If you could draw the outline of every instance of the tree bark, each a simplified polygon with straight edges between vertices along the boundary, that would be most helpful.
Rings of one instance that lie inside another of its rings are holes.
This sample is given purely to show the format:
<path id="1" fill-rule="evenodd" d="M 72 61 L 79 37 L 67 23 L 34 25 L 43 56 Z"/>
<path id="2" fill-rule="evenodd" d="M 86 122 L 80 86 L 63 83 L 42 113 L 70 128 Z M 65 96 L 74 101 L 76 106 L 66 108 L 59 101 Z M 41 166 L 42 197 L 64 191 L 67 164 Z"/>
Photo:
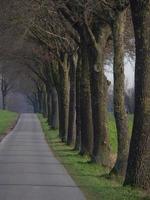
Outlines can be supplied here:
<path id="1" fill-rule="evenodd" d="M 42 111 L 42 100 L 41 102 L 42 98 L 42 93 L 40 92 L 38 92 L 38 113 L 41 113 Z"/>
<path id="2" fill-rule="evenodd" d="M 63 126 L 63 121 L 62 108 L 62 101 L 60 92 L 58 92 L 58 102 L 59 116 L 59 134 L 60 140 L 62 138 Z"/>
<path id="3" fill-rule="evenodd" d="M 2 107 L 4 111 L 6 108 L 6 95 L 4 94 L 3 93 L 2 91 Z"/>
<path id="4" fill-rule="evenodd" d="M 46 85 L 47 99 L 47 121 L 49 126 L 51 126 L 51 91 L 49 87 L 47 86 Z"/>
<path id="5" fill-rule="evenodd" d="M 78 55 L 78 60 L 76 72 L 76 133 L 75 144 L 75 148 L 73 149 L 78 150 L 80 151 L 81 143 L 81 122 L 80 107 L 80 94 L 81 96 L 80 92 L 81 88 L 80 89 L 81 75 L 81 64 L 82 64 L 81 62 L 82 58 L 81 60 L 80 49 Z"/>
<path id="6" fill-rule="evenodd" d="M 57 129 L 58 127 L 58 98 L 56 89 L 53 87 L 52 88 L 51 93 L 52 107 L 51 106 L 52 111 L 50 112 L 52 112 L 51 117 L 51 128 L 53 129 Z"/>
<path id="7" fill-rule="evenodd" d="M 71 56 L 70 61 L 70 90 L 69 107 L 69 120 L 68 127 L 67 144 L 70 145 L 71 145 L 73 141 L 73 137 L 75 134 L 75 125 L 76 111 L 75 106 L 76 108 L 76 65 L 73 56 Z"/>
<path id="8" fill-rule="evenodd" d="M 38 88 L 37 86 L 37 92 L 38 104 L 38 108 L 39 108 L 38 112 L 41 113 L 42 113 L 42 97 L 43 93 L 42 89 L 44 88 Z"/>
<path id="9" fill-rule="evenodd" d="M 89 57 L 88 50 L 89 46 L 86 40 L 86 35 L 83 34 L 83 37 L 81 37 L 81 50 L 82 58 L 81 73 L 80 92 L 80 108 L 81 126 L 81 146 L 80 153 L 81 155 L 86 154 L 91 155 L 92 151 L 93 143 L 93 127 L 92 118 L 91 99 L 91 94 L 90 81 L 89 62 L 88 55 Z"/>
<path id="10" fill-rule="evenodd" d="M 2 73 L 1 77 L 2 75 L 1 86 L 2 100 L 2 107 L 4 111 L 6 108 L 6 102 L 7 90 L 7 86 L 4 75 Z"/>
<path id="11" fill-rule="evenodd" d="M 47 116 L 47 100 L 46 96 L 47 96 L 45 89 L 43 90 L 42 99 L 42 113 L 45 119 Z"/>
<path id="12" fill-rule="evenodd" d="M 116 124 L 118 145 L 117 158 L 116 162 L 113 168 L 110 173 L 111 174 L 119 175 L 120 176 L 124 176 L 126 171 L 128 155 L 129 147 L 129 141 L 128 122 L 125 105 L 125 87 L 124 80 L 125 82 L 124 71 L 124 27 L 125 21 L 126 11 L 122 11 L 124 12 L 120 12 L 116 13 L 116 16 L 112 26 L 113 37 L 114 55 L 114 62 L 113 66 L 114 74 L 114 112 Z"/>
<path id="13" fill-rule="evenodd" d="M 137 186 L 146 189 L 150 189 L 150 53 L 150 1 L 148 0 L 144 1 L 130 0 L 131 6 L 132 16 L 135 34 L 136 52 L 135 80 L 135 109 L 133 130 L 130 147 L 128 163 L 126 176 L 125 180 L 124 185 L 128 185 Z"/>
<path id="14" fill-rule="evenodd" d="M 92 156 L 92 161 L 95 162 L 99 163 L 105 166 L 110 166 L 110 150 L 108 138 L 107 122 L 106 117 L 107 119 L 107 104 L 106 100 L 107 92 L 107 82 L 104 73 L 104 54 L 107 41 L 110 34 L 110 30 L 109 26 L 105 25 L 101 25 L 100 31 L 98 35 L 99 36 L 94 35 L 97 44 L 93 45 L 91 41 L 91 46 L 89 49 L 89 56 L 88 56 L 90 64 L 91 78 L 92 108 L 93 119 L 94 133 L 94 140 Z"/>
<path id="15" fill-rule="evenodd" d="M 59 65 L 59 74 L 60 78 L 59 95 L 59 108 L 60 118 L 59 116 L 60 122 L 60 135 L 62 142 L 65 142 L 66 140 L 67 135 L 68 131 L 68 127 L 69 105 L 69 73 L 68 69 L 67 56 L 65 55 L 63 55 L 63 65 Z"/>

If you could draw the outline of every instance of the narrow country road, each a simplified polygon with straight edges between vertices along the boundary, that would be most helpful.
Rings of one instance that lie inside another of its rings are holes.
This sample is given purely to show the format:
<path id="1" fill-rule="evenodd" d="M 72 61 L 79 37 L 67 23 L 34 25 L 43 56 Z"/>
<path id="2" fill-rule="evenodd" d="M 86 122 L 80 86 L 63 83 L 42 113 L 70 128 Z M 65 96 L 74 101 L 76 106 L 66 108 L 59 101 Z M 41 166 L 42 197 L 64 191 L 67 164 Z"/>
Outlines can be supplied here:
<path id="1" fill-rule="evenodd" d="M 48 146 L 44 138 L 41 127 L 40 123 L 36 115 L 32 114 L 22 114 L 14 130 L 8 135 L 4 139 L 0 144 L 0 200 L 86 200 L 82 193 L 68 174 L 64 168 L 60 163 L 53 155 Z"/>

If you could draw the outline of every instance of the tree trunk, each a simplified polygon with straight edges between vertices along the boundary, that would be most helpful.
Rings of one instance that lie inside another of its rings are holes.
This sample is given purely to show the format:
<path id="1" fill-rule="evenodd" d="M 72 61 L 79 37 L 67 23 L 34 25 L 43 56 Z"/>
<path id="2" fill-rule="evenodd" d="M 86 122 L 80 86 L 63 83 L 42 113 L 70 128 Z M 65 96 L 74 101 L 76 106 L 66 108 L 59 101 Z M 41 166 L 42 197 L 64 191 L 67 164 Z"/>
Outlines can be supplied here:
<path id="1" fill-rule="evenodd" d="M 97 44 L 96 48 L 91 42 L 91 48 L 89 48 L 89 56 L 88 56 L 90 60 L 91 80 L 92 105 L 93 120 L 94 132 L 94 137 L 93 142 L 94 140 L 92 156 L 92 161 L 95 162 L 99 163 L 105 166 L 110 166 L 110 150 L 108 138 L 107 122 L 106 117 L 107 119 L 107 104 L 106 100 L 107 90 L 106 92 L 107 87 L 106 86 L 107 82 L 104 73 L 104 54 L 105 48 L 108 38 L 110 34 L 110 29 L 107 25 L 102 25 L 100 31 L 100 33 L 97 40 Z"/>
<path id="2" fill-rule="evenodd" d="M 114 112 L 116 124 L 117 132 L 118 145 L 117 158 L 116 162 L 113 168 L 109 174 L 113 174 L 123 176 L 125 175 L 127 164 L 128 155 L 129 147 L 129 142 L 128 121 L 125 106 L 125 94 L 124 87 L 125 87 L 124 83 L 125 79 L 124 74 L 124 33 L 125 15 L 125 11 L 118 13 L 116 13 L 116 17 L 114 21 L 112 29 L 113 35 L 114 56 L 114 108 Z"/>
<path id="3" fill-rule="evenodd" d="M 60 84 L 59 89 L 59 112 L 61 112 L 60 115 L 59 120 L 60 118 L 60 135 L 62 142 L 65 142 L 66 140 L 67 135 L 68 131 L 68 127 L 69 105 L 69 77 L 67 61 L 67 57 L 65 55 L 64 58 L 63 66 L 61 65 L 59 65 Z"/>
<path id="4" fill-rule="evenodd" d="M 38 108 L 39 108 L 38 112 L 41 113 L 42 113 L 42 91 L 40 90 L 38 90 Z"/>
<path id="5" fill-rule="evenodd" d="M 81 155 L 86 154 L 91 155 L 92 151 L 93 141 L 93 131 L 92 116 L 91 101 L 91 97 L 90 78 L 89 66 L 88 53 L 88 49 L 89 47 L 86 40 L 85 35 L 81 39 L 82 44 L 81 45 L 82 63 L 81 69 L 81 73 L 80 92 L 80 107 L 81 125 L 81 148 L 80 153 Z"/>
<path id="6" fill-rule="evenodd" d="M 35 94 L 35 103 L 34 101 L 35 109 L 35 113 L 38 113 L 39 112 L 39 108 L 38 97 L 37 96 L 39 95 Z"/>
<path id="7" fill-rule="evenodd" d="M 62 101 L 60 91 L 58 94 L 58 102 L 59 116 L 59 136 L 61 140 L 62 138 L 62 133 L 64 128 L 63 127 L 63 120 L 62 107 Z"/>
<path id="8" fill-rule="evenodd" d="M 42 113 L 45 119 L 47 116 L 47 100 L 46 95 L 47 95 L 45 90 L 44 89 L 42 96 Z"/>
<path id="9" fill-rule="evenodd" d="M 81 63 L 82 65 L 81 60 L 82 60 L 81 57 L 80 53 L 78 53 L 78 60 L 76 72 L 76 133 L 75 144 L 75 148 L 73 149 L 78 150 L 80 150 L 81 142 L 81 122 L 80 107 L 80 90 L 81 74 Z"/>
<path id="10" fill-rule="evenodd" d="M 69 120 L 68 127 L 67 144 L 70 145 L 71 145 L 73 141 L 73 137 L 75 133 L 75 125 L 76 111 L 75 106 L 76 108 L 76 66 L 73 56 L 71 56 L 70 61 L 70 92 L 69 113 Z"/>
<path id="11" fill-rule="evenodd" d="M 58 98 L 56 89 L 53 87 L 51 91 L 51 95 L 52 105 L 52 109 L 51 107 L 52 111 L 50 112 L 52 112 L 51 117 L 51 128 L 53 129 L 57 129 L 58 127 Z"/>
<path id="12" fill-rule="evenodd" d="M 146 189 L 150 189 L 150 53 L 149 55 L 150 49 L 150 1 L 144 1 L 130 0 L 131 6 L 132 16 L 134 27 L 135 34 L 136 52 L 135 80 L 135 110 L 133 130 L 130 147 L 128 163 L 126 176 L 124 185 L 128 185 L 137 186 Z"/>
<path id="13" fill-rule="evenodd" d="M 2 91 L 2 107 L 4 111 L 6 108 L 6 95 L 4 94 L 3 93 Z"/>
<path id="14" fill-rule="evenodd" d="M 51 92 L 49 87 L 47 86 L 46 90 L 47 94 L 47 121 L 50 127 L 51 125 Z"/>

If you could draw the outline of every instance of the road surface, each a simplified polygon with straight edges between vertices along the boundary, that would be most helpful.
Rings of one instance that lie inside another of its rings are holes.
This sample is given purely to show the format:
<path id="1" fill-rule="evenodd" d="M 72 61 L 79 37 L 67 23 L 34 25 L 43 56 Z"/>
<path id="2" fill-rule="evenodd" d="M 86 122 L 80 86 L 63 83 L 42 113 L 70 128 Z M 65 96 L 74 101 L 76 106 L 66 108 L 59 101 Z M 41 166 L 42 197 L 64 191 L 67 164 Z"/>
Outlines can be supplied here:
<path id="1" fill-rule="evenodd" d="M 53 155 L 44 138 L 40 123 L 36 115 L 32 114 L 22 114 L 14 130 L 10 134 L 6 136 L 0 144 L 0 200 L 85 200 L 85 198 L 80 190 L 76 185 L 65 169 L 60 163 Z"/>

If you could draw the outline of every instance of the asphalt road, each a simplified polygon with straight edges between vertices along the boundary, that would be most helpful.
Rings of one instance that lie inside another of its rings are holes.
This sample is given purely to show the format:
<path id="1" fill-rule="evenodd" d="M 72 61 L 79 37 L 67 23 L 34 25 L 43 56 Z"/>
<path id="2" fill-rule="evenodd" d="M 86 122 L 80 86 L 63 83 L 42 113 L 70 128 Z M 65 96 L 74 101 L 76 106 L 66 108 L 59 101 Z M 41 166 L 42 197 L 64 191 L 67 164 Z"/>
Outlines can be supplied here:
<path id="1" fill-rule="evenodd" d="M 41 127 L 40 123 L 36 115 L 32 114 L 22 114 L 14 130 L 10 134 L 6 136 L 0 144 L 0 200 L 85 200 L 85 198 L 80 190 L 76 185 L 65 169 L 60 163 L 53 155 L 44 138 Z"/>

